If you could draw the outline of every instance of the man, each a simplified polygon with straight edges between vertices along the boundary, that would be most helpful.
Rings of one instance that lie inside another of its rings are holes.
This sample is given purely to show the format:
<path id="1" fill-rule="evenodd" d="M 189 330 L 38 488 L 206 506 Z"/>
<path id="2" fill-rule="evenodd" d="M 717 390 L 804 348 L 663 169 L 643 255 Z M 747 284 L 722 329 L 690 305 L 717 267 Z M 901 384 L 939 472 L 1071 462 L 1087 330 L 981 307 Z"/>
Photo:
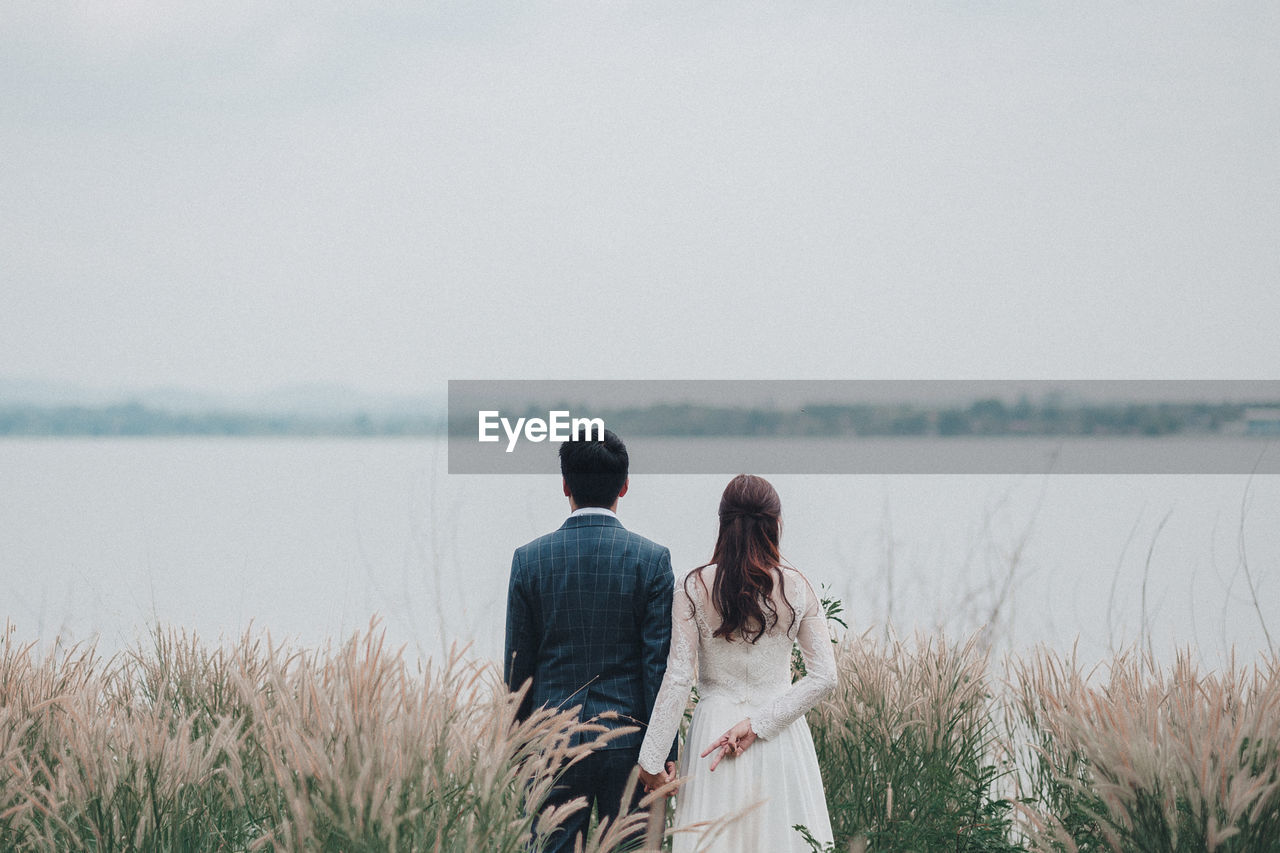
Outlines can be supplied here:
<path id="1" fill-rule="evenodd" d="M 508 593 L 504 677 L 513 692 L 532 680 L 518 715 L 523 720 L 537 707 L 569 708 L 580 705 L 584 721 L 613 710 L 619 719 L 598 721 L 611 727 L 640 726 L 642 730 L 619 736 L 566 771 L 547 805 L 585 797 L 588 807 L 572 814 L 548 843 L 547 852 L 572 851 L 577 834 L 585 834 L 593 806 L 602 818 L 616 819 L 621 808 L 634 809 L 639 797 L 625 805 L 621 801 L 628 778 L 637 763 L 640 746 L 664 674 L 670 637 L 673 576 L 668 549 L 623 528 L 616 515 L 618 499 L 627 493 L 629 458 L 623 441 L 606 429 L 603 440 L 574 439 L 561 445 L 559 452 L 564 491 L 572 513 L 560 528 L 515 550 Z M 668 778 L 675 778 L 676 745 L 674 741 L 666 768 Z"/>

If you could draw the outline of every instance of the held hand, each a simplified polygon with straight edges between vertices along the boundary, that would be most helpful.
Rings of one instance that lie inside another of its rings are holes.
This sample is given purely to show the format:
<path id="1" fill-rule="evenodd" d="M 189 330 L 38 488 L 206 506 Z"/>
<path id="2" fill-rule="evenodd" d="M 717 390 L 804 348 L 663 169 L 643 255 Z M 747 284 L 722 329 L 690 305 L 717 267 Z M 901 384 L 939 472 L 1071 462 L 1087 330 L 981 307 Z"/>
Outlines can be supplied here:
<path id="1" fill-rule="evenodd" d="M 651 793 L 676 779 L 675 763 L 668 761 L 663 772 L 655 774 L 648 773 L 642 766 L 638 771 L 639 779 L 645 793 Z M 666 797 L 674 796 L 674 790 L 666 792 Z"/>
<path id="2" fill-rule="evenodd" d="M 710 770 L 714 771 L 724 757 L 732 757 L 742 753 L 754 743 L 757 737 L 751 727 L 749 719 L 745 719 L 736 724 L 701 753 L 701 757 L 706 757 L 713 752 L 719 750 L 710 766 Z"/>

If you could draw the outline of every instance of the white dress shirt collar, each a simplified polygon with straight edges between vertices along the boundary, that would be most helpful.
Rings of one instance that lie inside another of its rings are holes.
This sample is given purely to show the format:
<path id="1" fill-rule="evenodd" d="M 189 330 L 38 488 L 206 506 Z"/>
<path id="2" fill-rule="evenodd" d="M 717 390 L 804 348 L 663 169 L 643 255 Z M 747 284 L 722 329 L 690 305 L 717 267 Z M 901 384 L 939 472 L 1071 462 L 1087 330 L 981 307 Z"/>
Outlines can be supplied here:
<path id="1" fill-rule="evenodd" d="M 569 516 L 572 517 L 587 515 L 605 515 L 617 518 L 617 514 L 608 508 L 589 506 L 587 507 L 581 507 L 573 511 Z"/>

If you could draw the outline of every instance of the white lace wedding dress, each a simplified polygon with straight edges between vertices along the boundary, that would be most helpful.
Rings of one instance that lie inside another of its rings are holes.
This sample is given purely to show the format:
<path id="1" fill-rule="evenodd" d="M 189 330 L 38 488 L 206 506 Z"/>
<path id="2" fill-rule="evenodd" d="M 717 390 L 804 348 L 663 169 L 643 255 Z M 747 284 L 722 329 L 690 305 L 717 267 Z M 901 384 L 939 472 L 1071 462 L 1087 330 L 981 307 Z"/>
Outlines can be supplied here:
<path id="1" fill-rule="evenodd" d="M 793 826 L 801 823 L 822 844 L 831 843 L 832 835 L 816 753 L 804 715 L 836 687 L 836 668 L 831 639 L 817 596 L 799 571 L 788 567 L 780 568 L 785 604 L 775 583 L 773 601 L 780 618 L 756 643 L 712 637 L 720 622 L 710 597 L 715 567 L 709 567 L 675 586 L 671 645 L 666 672 L 640 753 L 640 766 L 652 773 L 661 772 L 696 677 L 699 696 L 680 760 L 679 775 L 689 779 L 676 791 L 676 830 L 673 842 L 674 853 L 781 853 L 812 850 Z M 736 757 L 725 757 L 714 772 L 709 769 L 716 752 L 703 759 L 699 754 L 735 724 L 748 717 L 758 740 Z M 793 685 L 790 664 L 794 641 L 799 643 L 807 674 Z M 689 830 L 695 824 L 718 821 L 709 831 Z M 751 810 L 732 822 L 721 819 L 755 805 Z"/>

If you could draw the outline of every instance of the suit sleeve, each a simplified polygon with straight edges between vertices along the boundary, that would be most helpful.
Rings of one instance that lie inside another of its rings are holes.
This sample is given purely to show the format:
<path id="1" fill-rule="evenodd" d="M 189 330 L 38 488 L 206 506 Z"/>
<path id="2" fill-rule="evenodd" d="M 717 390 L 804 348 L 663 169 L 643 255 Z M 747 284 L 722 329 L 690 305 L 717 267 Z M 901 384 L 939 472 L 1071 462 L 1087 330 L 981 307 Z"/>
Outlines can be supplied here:
<path id="1" fill-rule="evenodd" d="M 505 683 L 512 692 L 518 691 L 533 675 L 537 649 L 533 610 L 530 605 L 529 594 L 525 585 L 518 551 L 513 557 L 508 593 L 503 670 Z M 517 719 L 522 721 L 527 719 L 532 710 L 532 698 L 527 692 L 517 713 Z"/>
<path id="2" fill-rule="evenodd" d="M 674 581 L 669 550 L 663 548 L 647 585 L 645 614 L 642 620 L 642 641 L 644 694 L 647 719 L 652 717 L 666 669 L 671 637 L 671 618 Z M 672 738 L 668 759 L 675 762 L 678 752 L 678 738 Z"/>

